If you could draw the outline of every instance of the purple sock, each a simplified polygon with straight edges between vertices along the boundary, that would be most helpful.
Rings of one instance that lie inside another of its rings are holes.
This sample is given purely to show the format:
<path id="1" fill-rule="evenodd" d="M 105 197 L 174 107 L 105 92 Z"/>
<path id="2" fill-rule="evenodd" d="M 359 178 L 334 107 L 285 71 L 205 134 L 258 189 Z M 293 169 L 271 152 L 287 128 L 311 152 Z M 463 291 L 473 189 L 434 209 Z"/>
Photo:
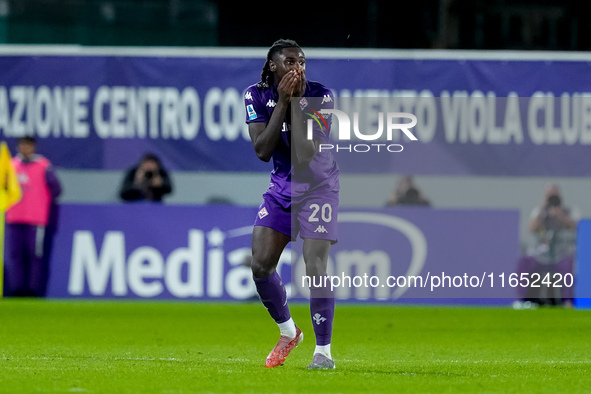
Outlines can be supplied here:
<path id="1" fill-rule="evenodd" d="M 256 286 L 257 291 L 262 302 L 275 322 L 279 324 L 285 322 L 291 318 L 290 312 L 287 303 L 287 294 L 283 283 L 278 273 L 275 272 L 266 278 L 253 278 Z"/>
<path id="2" fill-rule="evenodd" d="M 314 331 L 316 338 L 316 345 L 321 346 L 327 345 L 331 343 L 332 330 L 335 306 L 335 301 L 334 294 L 330 288 L 316 287 L 310 287 L 310 309 Z"/>

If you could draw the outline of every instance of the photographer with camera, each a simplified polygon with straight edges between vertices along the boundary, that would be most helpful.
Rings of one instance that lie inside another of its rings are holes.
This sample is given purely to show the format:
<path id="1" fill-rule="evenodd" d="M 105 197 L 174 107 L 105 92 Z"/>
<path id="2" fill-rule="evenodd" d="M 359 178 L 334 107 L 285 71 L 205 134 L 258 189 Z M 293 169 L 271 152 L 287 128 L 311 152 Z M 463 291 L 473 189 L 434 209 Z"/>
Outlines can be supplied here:
<path id="1" fill-rule="evenodd" d="M 559 189 L 557 185 L 551 184 L 547 186 L 544 200 L 541 207 L 537 207 L 532 213 L 532 218 L 529 225 L 530 231 L 534 234 L 547 229 L 576 229 L 576 222 L 569 215 L 569 210 L 563 207 Z"/>
<path id="2" fill-rule="evenodd" d="M 417 206 L 430 206 L 429 200 L 424 197 L 420 190 L 416 185 L 412 176 L 407 175 L 399 178 L 395 189 L 390 198 L 386 203 L 386 206 L 412 205 Z"/>
<path id="3" fill-rule="evenodd" d="M 120 190 L 120 197 L 126 201 L 140 201 L 161 202 L 164 195 L 168 194 L 172 192 L 172 186 L 170 178 L 167 172 L 163 167 L 158 156 L 147 152 L 142 158 L 139 164 L 128 170 Z"/>
<path id="4" fill-rule="evenodd" d="M 518 261 L 517 273 L 538 273 L 543 276 L 547 274 L 559 273 L 563 276 L 568 273 L 574 274 L 574 262 L 576 242 L 576 233 L 577 221 L 580 216 L 576 209 L 572 210 L 564 206 L 559 188 L 556 184 L 547 184 L 542 204 L 534 209 L 530 216 L 529 229 L 534 237 L 534 242 L 528 253 Z M 513 305 L 517 308 L 526 307 L 539 303 L 562 304 L 568 306 L 572 305 L 573 287 L 543 289 L 547 293 L 537 292 L 533 289 L 518 287 L 518 301 Z M 557 290 L 563 290 L 560 295 Z"/>

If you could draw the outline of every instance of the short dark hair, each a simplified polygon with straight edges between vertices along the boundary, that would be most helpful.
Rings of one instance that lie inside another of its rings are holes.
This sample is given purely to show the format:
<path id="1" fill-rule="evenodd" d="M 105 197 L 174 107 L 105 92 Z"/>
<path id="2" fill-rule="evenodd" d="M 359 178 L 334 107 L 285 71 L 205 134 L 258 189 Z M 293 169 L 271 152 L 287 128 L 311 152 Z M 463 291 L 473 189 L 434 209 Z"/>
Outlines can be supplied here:
<path id="1" fill-rule="evenodd" d="M 280 53 L 283 49 L 288 48 L 297 48 L 301 50 L 301 48 L 296 41 L 288 39 L 280 39 L 275 41 L 268 51 L 266 61 L 262 70 L 261 77 L 261 81 L 257 85 L 258 87 L 263 89 L 268 88 L 273 84 L 273 74 L 269 67 L 269 63 L 277 53 Z"/>
<path id="2" fill-rule="evenodd" d="M 158 156 L 153 153 L 147 152 L 149 153 L 146 153 L 142 156 L 141 161 L 142 163 L 148 161 L 152 161 L 156 162 L 160 167 L 161 163 L 161 162 Z"/>
<path id="3" fill-rule="evenodd" d="M 18 138 L 18 143 L 27 143 L 36 144 L 36 140 L 35 137 L 31 136 L 26 136 Z"/>

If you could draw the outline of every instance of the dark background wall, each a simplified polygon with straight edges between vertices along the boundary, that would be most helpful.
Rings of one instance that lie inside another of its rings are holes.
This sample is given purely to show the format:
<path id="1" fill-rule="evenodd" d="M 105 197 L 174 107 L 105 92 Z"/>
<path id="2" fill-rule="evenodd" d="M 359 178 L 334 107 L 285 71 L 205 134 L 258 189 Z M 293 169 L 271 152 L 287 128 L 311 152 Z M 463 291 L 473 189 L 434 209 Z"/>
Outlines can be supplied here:
<path id="1" fill-rule="evenodd" d="M 314 2 L 175 0 L 0 0 L 0 43 L 37 44 L 128 45 L 161 46 L 268 46 L 278 37 L 294 38 L 302 45 L 309 47 L 428 48 L 453 49 L 590 50 L 591 46 L 590 0 L 426 0 L 398 1 L 374 0 L 354 3 L 329 0 Z"/>

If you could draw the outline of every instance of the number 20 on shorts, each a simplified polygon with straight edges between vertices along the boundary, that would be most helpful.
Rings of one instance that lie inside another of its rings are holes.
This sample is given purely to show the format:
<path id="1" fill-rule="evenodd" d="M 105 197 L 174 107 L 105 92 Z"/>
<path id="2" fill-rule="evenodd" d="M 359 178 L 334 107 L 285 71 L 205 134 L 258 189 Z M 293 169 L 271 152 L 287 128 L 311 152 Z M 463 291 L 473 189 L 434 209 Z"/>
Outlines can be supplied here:
<path id="1" fill-rule="evenodd" d="M 321 219 L 325 222 L 330 222 L 332 219 L 332 208 L 329 203 L 323 204 L 321 208 L 319 204 L 313 203 L 309 207 L 312 211 L 308 219 L 310 223 L 319 221 L 318 214 L 320 212 Z"/>

